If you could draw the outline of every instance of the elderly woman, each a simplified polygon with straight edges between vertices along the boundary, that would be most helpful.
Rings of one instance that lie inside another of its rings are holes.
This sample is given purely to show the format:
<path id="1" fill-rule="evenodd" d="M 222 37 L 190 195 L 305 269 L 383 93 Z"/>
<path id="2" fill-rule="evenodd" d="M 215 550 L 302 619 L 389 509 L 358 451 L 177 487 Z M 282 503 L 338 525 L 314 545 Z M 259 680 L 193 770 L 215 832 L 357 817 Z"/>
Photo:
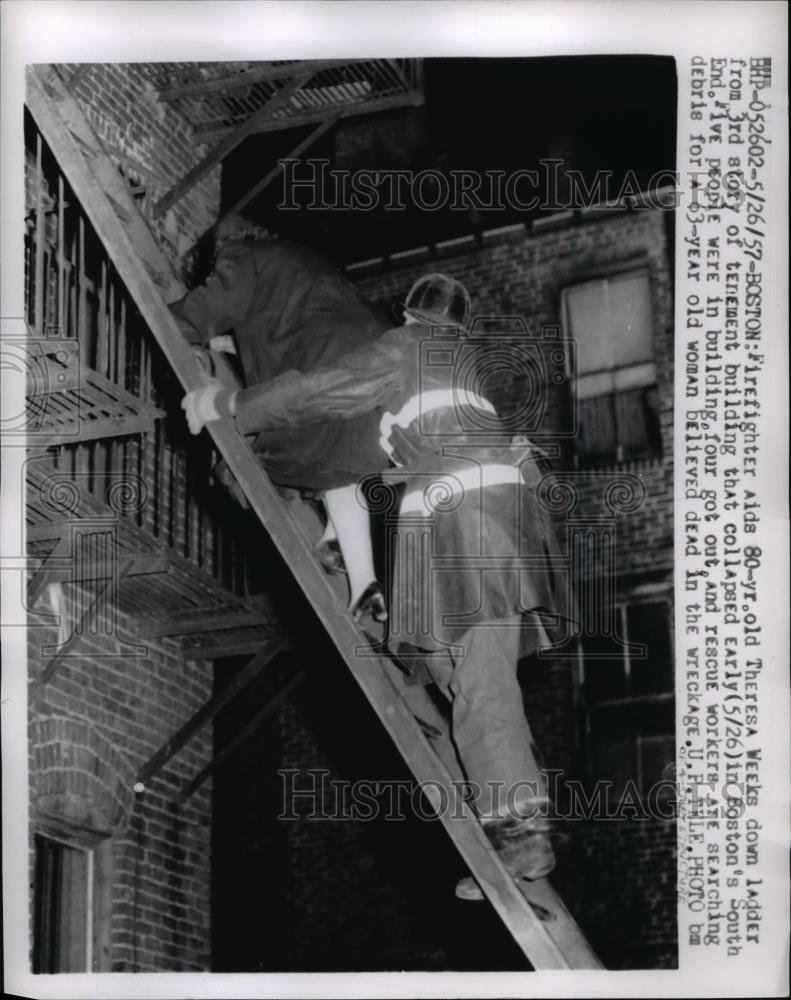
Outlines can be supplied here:
<path id="1" fill-rule="evenodd" d="M 234 392 L 208 387 L 189 394 L 183 403 L 194 428 L 216 414 L 233 416 L 242 432 L 285 431 L 327 420 L 375 416 L 382 455 L 391 460 L 405 486 L 389 543 L 393 572 L 389 643 L 395 654 L 411 669 L 415 680 L 431 680 L 451 700 L 451 735 L 460 764 L 472 787 L 476 811 L 514 878 L 544 877 L 555 865 L 548 829 L 545 785 L 536 760 L 517 675 L 518 658 L 563 640 L 570 634 L 573 602 L 566 582 L 557 572 L 558 552 L 547 514 L 537 502 L 535 487 L 542 474 L 524 447 L 512 448 L 491 403 L 465 385 L 466 362 L 453 357 L 465 344 L 456 334 L 468 321 L 471 303 L 465 287 L 448 275 L 430 275 L 416 281 L 405 301 L 406 323 L 330 365 L 304 373 L 289 371 L 265 384 Z M 461 893 L 477 898 L 474 886 L 465 885 Z"/>
<path id="2" fill-rule="evenodd" d="M 246 385 L 255 387 L 287 371 L 308 373 L 376 340 L 388 326 L 342 275 L 317 251 L 279 240 L 240 216 L 230 216 L 217 228 L 215 270 L 208 280 L 170 307 L 189 341 L 238 355 Z M 386 617 L 381 590 L 375 580 L 368 517 L 363 500 L 355 497 L 355 484 L 361 475 L 387 467 L 388 461 L 379 448 L 375 424 L 370 420 L 349 419 L 343 414 L 323 419 L 307 431 L 301 427 L 257 433 L 253 446 L 272 479 L 281 486 L 304 487 L 307 483 L 323 499 L 327 512 L 327 527 L 318 551 L 326 565 L 333 562 L 333 541 L 337 533 L 349 575 L 352 609 L 358 614 L 368 611 L 380 620 Z"/>

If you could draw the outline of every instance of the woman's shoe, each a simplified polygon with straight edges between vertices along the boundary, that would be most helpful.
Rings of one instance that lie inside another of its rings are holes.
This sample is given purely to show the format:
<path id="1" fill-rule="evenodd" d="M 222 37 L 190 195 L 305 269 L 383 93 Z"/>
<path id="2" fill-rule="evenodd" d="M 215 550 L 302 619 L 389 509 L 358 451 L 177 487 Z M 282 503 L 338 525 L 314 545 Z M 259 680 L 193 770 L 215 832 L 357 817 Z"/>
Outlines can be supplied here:
<path id="1" fill-rule="evenodd" d="M 368 614 L 377 622 L 387 622 L 388 613 L 381 585 L 375 579 L 368 586 L 354 605 L 350 609 L 354 618 L 358 620 Z"/>
<path id="2" fill-rule="evenodd" d="M 334 538 L 330 538 L 318 542 L 314 548 L 314 552 L 317 558 L 327 573 L 335 575 L 341 575 L 346 573 L 346 568 L 344 559 L 338 541 Z"/>

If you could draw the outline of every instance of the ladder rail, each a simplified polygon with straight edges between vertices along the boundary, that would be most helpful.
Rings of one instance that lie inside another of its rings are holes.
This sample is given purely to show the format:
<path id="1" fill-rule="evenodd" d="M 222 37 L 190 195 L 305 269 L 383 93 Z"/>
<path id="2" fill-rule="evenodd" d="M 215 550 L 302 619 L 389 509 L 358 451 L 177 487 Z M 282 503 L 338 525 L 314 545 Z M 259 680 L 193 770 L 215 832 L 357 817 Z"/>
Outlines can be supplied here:
<path id="1" fill-rule="evenodd" d="M 575 969 L 603 967 L 560 897 L 546 878 L 536 882 L 521 881 L 516 885 L 530 907 L 538 907 L 538 916 L 543 912 L 553 918 L 545 923 L 545 929 L 563 955 L 568 968 Z M 405 691 L 407 685 L 402 671 L 392 662 L 387 663 L 388 678 L 415 715 L 440 732 L 442 739 L 451 743 L 449 724 L 422 685 L 410 685 L 409 692 Z M 449 767 L 444 759 L 437 759 L 437 769 L 445 773 L 451 782 L 464 782 L 464 776 L 458 765 Z"/>
<path id="2" fill-rule="evenodd" d="M 523 952 L 535 969 L 600 968 L 600 963 L 570 916 L 560 922 L 571 924 L 587 947 L 575 947 L 570 956 L 532 909 L 509 876 L 469 807 L 459 800 L 446 772 L 439 771 L 436 755 L 387 674 L 387 658 L 357 655 L 358 650 L 369 646 L 348 611 L 339 604 L 330 583 L 318 567 L 309 541 L 297 527 L 248 443 L 229 418 L 208 424 L 208 430 L 252 507 L 288 565 L 323 626 L 421 786 L 441 786 L 451 807 L 441 811 L 440 819 L 460 853 Z M 29 67 L 27 104 L 125 284 L 179 380 L 187 391 L 205 384 L 207 377 L 166 303 L 179 299 L 186 291 L 158 244 L 124 183 L 80 109 L 52 66 Z"/>

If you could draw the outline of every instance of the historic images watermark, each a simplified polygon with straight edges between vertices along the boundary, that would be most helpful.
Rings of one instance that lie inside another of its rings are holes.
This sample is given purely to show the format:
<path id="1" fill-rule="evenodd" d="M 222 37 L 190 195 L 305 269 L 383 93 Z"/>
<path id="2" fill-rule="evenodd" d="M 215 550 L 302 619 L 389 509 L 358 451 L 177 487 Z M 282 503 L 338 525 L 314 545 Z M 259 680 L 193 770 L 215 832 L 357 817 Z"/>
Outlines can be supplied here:
<path id="1" fill-rule="evenodd" d="M 537 788 L 535 782 L 523 781 L 508 787 L 501 781 L 489 781 L 485 788 L 471 781 L 426 781 L 361 779 L 354 781 L 330 778 L 330 770 L 319 768 L 290 768 L 277 770 L 281 783 L 281 807 L 278 819 L 292 821 L 403 821 L 408 818 L 434 820 L 439 818 L 462 819 L 467 808 L 475 809 L 480 802 L 495 802 L 510 815 L 529 818 L 539 811 L 549 819 L 564 822 L 616 821 L 628 822 L 654 820 L 675 822 L 679 798 L 684 792 L 669 767 L 666 776 L 641 792 L 631 779 L 620 786 L 609 780 L 600 780 L 587 784 L 575 778 L 566 777 L 561 770 L 545 769 L 543 787 Z M 716 817 L 725 821 L 736 821 L 745 812 L 745 789 L 742 783 L 727 781 L 720 785 L 710 782 L 697 783 L 684 805 L 689 815 L 702 821 Z"/>
<path id="2" fill-rule="evenodd" d="M 27 529 L 27 551 L 3 552 L 0 571 L 18 576 L 22 593 L 21 606 L 28 617 L 18 625 L 47 637 L 40 649 L 46 660 L 43 672 L 34 680 L 29 696 L 34 702 L 63 660 L 78 660 L 84 655 L 81 644 L 114 635 L 118 644 L 114 652 L 92 653 L 106 659 L 147 656 L 148 646 L 133 641 L 123 632 L 117 608 L 119 585 L 126 575 L 151 569 L 151 560 L 134 560 L 120 543 L 119 531 L 122 518 L 139 513 L 150 500 L 150 490 L 142 475 L 123 469 L 103 472 L 103 508 L 84 501 L 98 477 L 97 470 L 52 467 L 47 449 L 77 443 L 88 421 L 84 397 L 88 369 L 76 339 L 66 337 L 60 326 L 47 326 L 43 336 L 37 336 L 24 317 L 4 318 L 0 327 L 0 368 L 18 377 L 24 389 L 17 408 L 7 407 L 0 425 L 4 447 L 29 449 L 20 471 L 25 484 L 26 512 L 34 511 L 40 521 Z M 69 408 L 58 401 L 69 392 Z"/>
<path id="3" fill-rule="evenodd" d="M 76 338 L 68 338 L 60 327 L 48 325 L 43 336 L 37 336 L 24 317 L 4 317 L 0 322 L 0 369 L 10 378 L 16 377 L 24 388 L 18 409 L 8 408 L 0 419 L 0 432 L 4 447 L 51 447 L 54 443 L 69 444 L 78 436 L 85 405 L 80 394 L 85 386 L 86 365 L 80 355 L 80 346 Z M 73 408 L 68 415 L 52 404 L 55 394 L 70 392 Z"/>
<path id="4" fill-rule="evenodd" d="M 355 170 L 332 168 L 329 159 L 319 158 L 298 159 L 286 158 L 277 161 L 283 173 L 283 193 L 277 208 L 284 211 L 327 210 L 372 212 L 376 210 L 395 211 L 502 211 L 521 212 L 583 210 L 616 204 L 675 211 L 685 197 L 693 207 L 705 196 L 707 208 L 738 211 L 747 196 L 748 188 L 744 173 L 738 169 L 724 170 L 699 161 L 700 169 L 683 174 L 673 169 L 659 170 L 641 184 L 631 169 L 622 176 L 606 169 L 590 173 L 566 166 L 563 159 L 538 159 L 536 167 L 509 171 L 497 169 L 453 169 L 446 172 L 431 168 L 421 170 L 364 168 Z"/>

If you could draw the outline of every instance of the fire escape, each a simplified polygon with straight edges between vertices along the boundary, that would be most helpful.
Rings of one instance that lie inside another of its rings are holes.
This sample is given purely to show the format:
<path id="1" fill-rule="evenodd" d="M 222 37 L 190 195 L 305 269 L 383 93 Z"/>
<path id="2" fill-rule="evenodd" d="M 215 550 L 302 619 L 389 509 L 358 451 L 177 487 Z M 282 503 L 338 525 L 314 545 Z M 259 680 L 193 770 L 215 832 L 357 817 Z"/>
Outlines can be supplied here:
<path id="1" fill-rule="evenodd" d="M 301 125 L 315 126 L 289 154 L 295 158 L 344 117 L 422 103 L 419 60 L 380 60 L 166 65 L 154 81 L 161 100 L 180 110 L 209 151 L 168 191 L 153 191 L 129 181 L 123 163 L 103 149 L 72 93 L 85 67 L 32 69 L 28 83 L 26 283 L 29 331 L 27 542 L 33 566 L 28 602 L 31 609 L 46 591 L 54 601 L 68 583 L 76 622 L 82 626 L 101 605 L 116 606 L 136 621 L 139 638 L 179 638 L 185 658 L 204 660 L 249 653 L 250 661 L 231 683 L 202 708 L 137 774 L 139 788 L 264 667 L 286 643 L 233 518 L 228 518 L 221 489 L 206 488 L 219 451 L 376 712 L 418 780 L 440 783 L 452 803 L 458 794 L 427 741 L 426 731 L 445 722 L 428 703 L 418 722 L 399 695 L 400 673 L 352 620 L 314 560 L 309 536 L 314 527 L 303 504 L 282 502 L 231 420 L 211 424 L 213 446 L 186 443 L 178 402 L 184 390 L 202 384 L 206 374 L 166 307 L 185 291 L 153 235 L 157 221 L 249 135 Z M 523 952 L 536 968 L 593 968 L 599 963 L 559 898 L 546 882 L 518 888 L 506 873 L 467 805 L 441 816 L 444 826 Z M 56 673 L 69 641 L 44 664 L 31 688 L 34 699 Z M 239 211 L 279 175 L 276 165 L 229 210 Z M 211 766 L 180 792 L 182 802 L 210 772 Z M 259 719 L 275 706 L 262 706 Z"/>

